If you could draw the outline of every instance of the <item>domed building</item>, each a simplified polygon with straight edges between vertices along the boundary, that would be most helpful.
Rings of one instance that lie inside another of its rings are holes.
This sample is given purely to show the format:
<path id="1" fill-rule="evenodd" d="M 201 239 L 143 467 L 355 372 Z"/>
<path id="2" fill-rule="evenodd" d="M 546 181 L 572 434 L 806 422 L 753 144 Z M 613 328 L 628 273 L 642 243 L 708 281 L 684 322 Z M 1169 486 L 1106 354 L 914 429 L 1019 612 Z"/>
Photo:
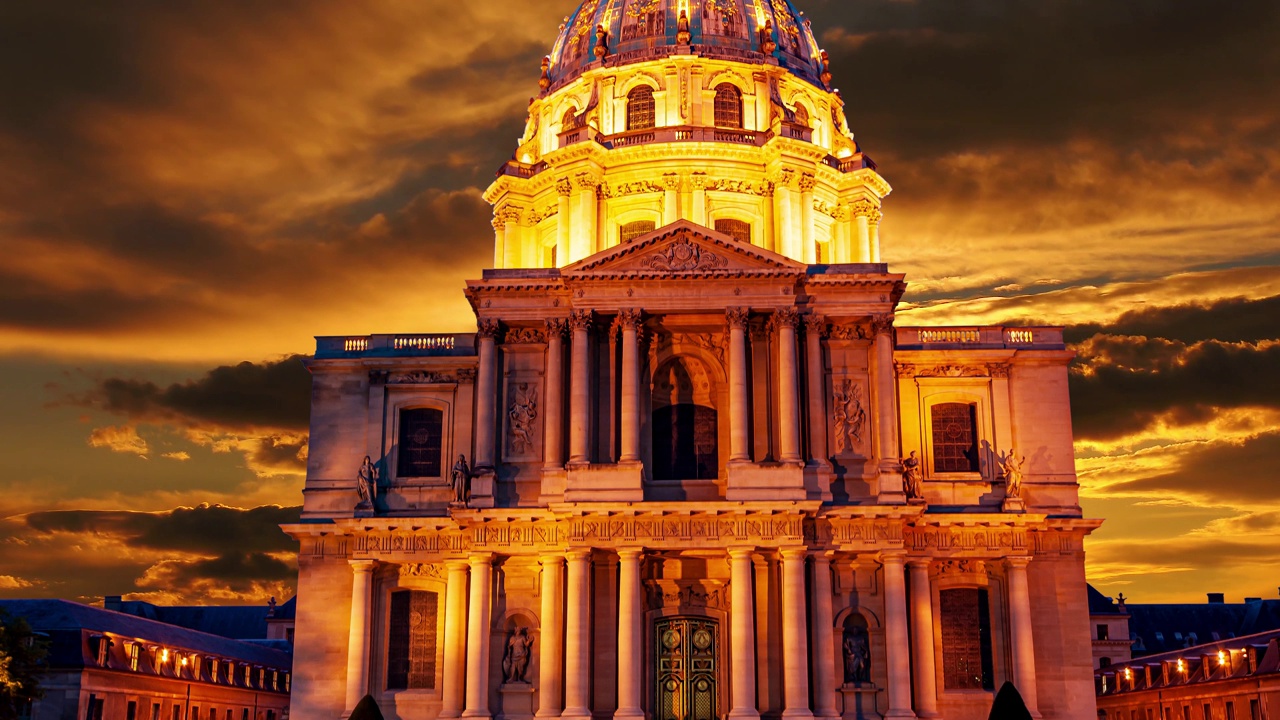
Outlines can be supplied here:
<path id="1" fill-rule="evenodd" d="M 806 18 L 787 0 L 586 0 L 564 23 L 543 64 L 525 132 L 485 196 L 494 206 L 495 262 L 466 287 L 478 332 L 320 337 L 314 359 L 311 435 L 302 521 L 285 528 L 300 544 L 292 714 L 297 718 L 343 718 L 368 693 L 388 718 L 751 720 L 758 718 L 986 718 L 997 687 L 1012 681 L 1036 718 L 1095 718 L 1082 540 L 1100 523 L 1081 517 L 1073 455 L 1065 348 L 1061 328 L 905 327 L 894 322 L 906 279 L 881 263 L 879 225 L 889 186 L 854 138 L 829 65 Z"/>

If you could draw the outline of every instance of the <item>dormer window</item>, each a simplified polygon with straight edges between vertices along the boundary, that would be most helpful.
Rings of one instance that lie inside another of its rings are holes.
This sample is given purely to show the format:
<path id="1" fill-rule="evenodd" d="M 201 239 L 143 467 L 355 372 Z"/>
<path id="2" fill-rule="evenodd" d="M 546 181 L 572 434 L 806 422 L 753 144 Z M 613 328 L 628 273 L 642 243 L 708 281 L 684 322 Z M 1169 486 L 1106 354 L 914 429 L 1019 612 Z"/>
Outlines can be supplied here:
<path id="1" fill-rule="evenodd" d="M 810 114 L 804 105 L 798 104 L 797 103 L 794 114 L 795 118 L 795 124 L 807 127 L 811 126 Z"/>
<path id="2" fill-rule="evenodd" d="M 635 130 L 653 129 L 656 124 L 656 106 L 652 88 L 642 85 L 635 88 L 628 93 L 627 106 L 627 127 L 628 131 Z"/>
<path id="3" fill-rule="evenodd" d="M 721 83 L 716 89 L 714 104 L 714 121 L 716 127 L 738 129 L 743 128 L 743 107 L 741 91 L 735 86 L 729 83 Z"/>
<path id="4" fill-rule="evenodd" d="M 94 635 L 90 637 L 90 650 L 93 655 L 95 663 L 100 667 L 107 667 L 109 660 L 109 652 L 112 641 L 104 635 Z"/>

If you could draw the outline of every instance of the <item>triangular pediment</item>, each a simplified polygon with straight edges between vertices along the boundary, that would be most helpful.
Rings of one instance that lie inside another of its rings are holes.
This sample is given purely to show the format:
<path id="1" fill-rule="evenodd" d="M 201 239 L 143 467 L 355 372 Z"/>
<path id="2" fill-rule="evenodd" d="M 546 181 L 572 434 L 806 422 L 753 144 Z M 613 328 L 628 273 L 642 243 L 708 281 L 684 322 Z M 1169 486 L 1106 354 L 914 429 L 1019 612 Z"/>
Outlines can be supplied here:
<path id="1" fill-rule="evenodd" d="M 740 242 L 729 236 L 686 220 L 682 220 L 565 266 L 561 272 L 564 277 L 703 277 L 752 275 L 771 276 L 805 274 L 807 266 L 771 251 Z"/>

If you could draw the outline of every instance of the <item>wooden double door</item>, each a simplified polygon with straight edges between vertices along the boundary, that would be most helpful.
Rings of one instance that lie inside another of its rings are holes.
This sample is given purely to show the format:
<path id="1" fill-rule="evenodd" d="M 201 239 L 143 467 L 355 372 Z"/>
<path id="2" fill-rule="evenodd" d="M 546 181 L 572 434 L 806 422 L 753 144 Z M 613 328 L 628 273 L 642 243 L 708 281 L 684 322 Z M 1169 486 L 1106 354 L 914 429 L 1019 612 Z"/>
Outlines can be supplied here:
<path id="1" fill-rule="evenodd" d="M 654 625 L 655 695 L 654 716 L 656 720 L 717 720 L 718 712 L 720 665 L 718 660 L 721 640 L 719 624 L 713 619 L 701 617 L 660 618 Z"/>

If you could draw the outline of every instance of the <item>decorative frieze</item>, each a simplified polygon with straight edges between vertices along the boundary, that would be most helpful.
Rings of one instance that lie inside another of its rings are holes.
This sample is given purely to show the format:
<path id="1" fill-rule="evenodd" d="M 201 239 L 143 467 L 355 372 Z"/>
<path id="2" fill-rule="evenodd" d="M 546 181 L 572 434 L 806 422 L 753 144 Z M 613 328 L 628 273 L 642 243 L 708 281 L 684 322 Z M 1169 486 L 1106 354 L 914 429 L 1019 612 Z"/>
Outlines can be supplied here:
<path id="1" fill-rule="evenodd" d="M 705 251 L 696 244 L 683 239 L 672 243 L 662 250 L 652 254 L 640 261 L 640 266 L 654 270 L 669 272 L 687 272 L 713 270 L 726 267 L 728 263 L 726 259 L 715 253 Z"/>
<path id="2" fill-rule="evenodd" d="M 865 340 L 870 339 L 869 329 L 865 324 L 835 324 L 830 327 L 829 336 L 832 340 L 848 341 Z"/>
<path id="3" fill-rule="evenodd" d="M 386 382 L 391 385 L 410 385 L 456 383 L 456 376 L 446 373 L 427 371 L 415 371 L 411 372 L 391 375 Z"/>
<path id="4" fill-rule="evenodd" d="M 645 582 L 645 589 L 648 600 L 648 608 L 653 610 L 667 608 L 684 610 L 689 609 L 713 609 L 729 612 L 731 595 L 728 582 L 705 581 L 650 580 Z M 714 585 L 709 589 L 703 589 L 703 585 Z"/>
<path id="5" fill-rule="evenodd" d="M 535 328 L 513 328 L 508 331 L 505 340 L 505 344 L 509 345 L 528 344 L 537 344 L 544 343 L 546 339 L 545 335 L 543 331 Z"/>
<path id="6" fill-rule="evenodd" d="M 771 195 L 773 191 L 773 184 L 769 182 L 763 182 L 759 183 L 742 180 L 716 179 L 708 182 L 705 189 L 710 190 L 765 197 Z"/>
<path id="7" fill-rule="evenodd" d="M 426 578 L 444 580 L 446 576 L 446 571 L 443 565 L 432 563 L 406 563 L 399 566 L 399 577 Z"/>
<path id="8" fill-rule="evenodd" d="M 664 192 L 665 188 L 660 184 L 646 180 L 614 184 L 605 183 L 600 186 L 600 196 L 604 199 L 625 197 L 639 194 Z"/>

